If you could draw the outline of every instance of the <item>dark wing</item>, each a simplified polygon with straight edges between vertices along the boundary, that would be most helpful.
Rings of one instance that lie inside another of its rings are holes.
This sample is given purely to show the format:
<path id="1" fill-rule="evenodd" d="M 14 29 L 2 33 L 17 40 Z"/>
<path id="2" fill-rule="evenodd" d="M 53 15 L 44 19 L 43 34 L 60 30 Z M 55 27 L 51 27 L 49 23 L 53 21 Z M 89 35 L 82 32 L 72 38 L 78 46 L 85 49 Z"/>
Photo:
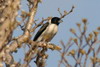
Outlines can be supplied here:
<path id="1" fill-rule="evenodd" d="M 36 41 L 38 38 L 47 27 L 49 24 L 48 22 L 44 24 L 39 30 L 35 36 L 33 40 L 34 41 Z"/>

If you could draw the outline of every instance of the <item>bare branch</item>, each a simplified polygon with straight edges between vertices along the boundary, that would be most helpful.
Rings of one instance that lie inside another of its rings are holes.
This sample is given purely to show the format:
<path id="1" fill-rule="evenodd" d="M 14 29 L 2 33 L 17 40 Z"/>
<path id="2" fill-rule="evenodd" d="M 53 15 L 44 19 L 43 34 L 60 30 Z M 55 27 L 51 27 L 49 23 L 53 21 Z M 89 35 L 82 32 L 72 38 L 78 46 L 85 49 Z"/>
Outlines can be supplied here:
<path id="1" fill-rule="evenodd" d="M 72 8 L 67 14 L 67 11 L 64 11 L 64 14 L 61 13 L 60 8 L 58 8 L 58 11 L 61 16 L 60 18 L 62 19 L 63 18 L 68 15 L 72 12 L 74 11 L 72 10 L 76 7 L 72 6 Z"/>

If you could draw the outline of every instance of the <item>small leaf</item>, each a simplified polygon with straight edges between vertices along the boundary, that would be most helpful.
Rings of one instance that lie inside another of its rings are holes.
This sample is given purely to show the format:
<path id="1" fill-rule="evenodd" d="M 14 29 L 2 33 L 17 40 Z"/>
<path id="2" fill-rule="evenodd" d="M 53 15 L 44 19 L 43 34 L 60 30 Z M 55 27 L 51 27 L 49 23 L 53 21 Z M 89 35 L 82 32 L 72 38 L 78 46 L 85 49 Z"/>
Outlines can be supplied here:
<path id="1" fill-rule="evenodd" d="M 71 54 L 73 57 L 75 54 L 75 50 L 72 50 L 68 53 Z"/>
<path id="2" fill-rule="evenodd" d="M 82 21 L 85 25 L 87 23 L 87 19 L 85 18 L 83 18 Z"/>
<path id="3" fill-rule="evenodd" d="M 82 49 L 79 50 L 79 51 L 82 55 L 86 54 L 86 51 Z"/>
<path id="4" fill-rule="evenodd" d="M 75 30 L 71 28 L 70 31 L 71 32 L 74 34 L 77 32 Z"/>

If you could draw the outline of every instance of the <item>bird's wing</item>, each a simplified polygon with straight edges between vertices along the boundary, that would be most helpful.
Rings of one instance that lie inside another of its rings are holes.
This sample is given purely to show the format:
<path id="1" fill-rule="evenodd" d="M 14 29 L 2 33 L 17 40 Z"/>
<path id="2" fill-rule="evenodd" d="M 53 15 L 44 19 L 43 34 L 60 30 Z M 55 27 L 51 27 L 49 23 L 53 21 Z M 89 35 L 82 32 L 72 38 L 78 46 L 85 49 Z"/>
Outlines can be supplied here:
<path id="1" fill-rule="evenodd" d="M 33 40 L 34 41 L 36 41 L 38 38 L 47 27 L 49 24 L 48 22 L 44 24 L 39 30 L 35 36 Z"/>

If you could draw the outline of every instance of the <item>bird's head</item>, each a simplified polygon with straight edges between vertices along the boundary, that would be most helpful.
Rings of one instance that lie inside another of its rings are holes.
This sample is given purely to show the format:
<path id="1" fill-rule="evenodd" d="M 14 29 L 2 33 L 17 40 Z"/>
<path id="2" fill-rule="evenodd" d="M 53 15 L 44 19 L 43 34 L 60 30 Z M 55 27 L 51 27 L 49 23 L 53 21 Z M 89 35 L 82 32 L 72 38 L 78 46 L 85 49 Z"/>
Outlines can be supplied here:
<path id="1" fill-rule="evenodd" d="M 60 20 L 62 19 L 58 17 L 54 17 L 51 19 L 51 23 L 57 24 L 58 25 L 64 21 Z"/>

